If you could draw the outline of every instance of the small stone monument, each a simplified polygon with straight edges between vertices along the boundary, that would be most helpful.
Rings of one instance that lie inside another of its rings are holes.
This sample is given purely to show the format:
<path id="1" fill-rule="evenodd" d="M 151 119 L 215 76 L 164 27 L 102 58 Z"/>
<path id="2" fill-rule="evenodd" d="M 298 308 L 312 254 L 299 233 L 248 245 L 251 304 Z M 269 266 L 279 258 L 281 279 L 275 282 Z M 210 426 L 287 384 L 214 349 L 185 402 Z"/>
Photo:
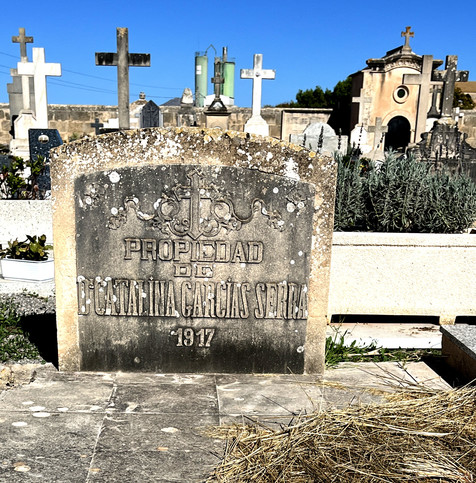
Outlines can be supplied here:
<path id="1" fill-rule="evenodd" d="M 265 120 L 261 116 L 262 80 L 265 79 L 275 79 L 275 70 L 263 69 L 262 66 L 262 54 L 254 54 L 254 60 L 253 69 L 242 69 L 239 76 L 243 79 L 253 79 L 252 110 L 252 117 L 245 123 L 244 131 L 250 133 L 265 136 L 269 136 L 269 127 Z"/>
<path id="2" fill-rule="evenodd" d="M 156 127 L 160 127 L 160 109 L 154 101 L 151 100 L 142 108 L 140 116 L 140 127 L 143 128 Z"/>
<path id="3" fill-rule="evenodd" d="M 323 373 L 336 169 L 335 160 L 272 139 L 249 138 L 245 133 L 194 128 L 154 129 L 116 132 L 67 144 L 53 150 L 51 170 L 52 174 L 59 365 L 61 370 L 184 372 Z"/>
<path id="4" fill-rule="evenodd" d="M 219 128 L 225 130 L 228 128 L 228 118 L 231 113 L 227 111 L 227 109 L 222 100 L 220 94 L 220 86 L 224 83 L 224 79 L 221 73 L 220 61 L 218 57 L 216 57 L 214 67 L 214 77 L 210 80 L 214 85 L 215 98 L 204 112 L 206 119 L 206 128 Z"/>
<path id="5" fill-rule="evenodd" d="M 337 152 L 345 153 L 347 149 L 348 136 L 336 135 L 334 129 L 326 123 L 320 122 L 315 122 L 308 125 L 302 134 L 294 134 L 290 135 L 290 142 L 294 143 L 321 154 L 333 154 Z"/>
<path id="6" fill-rule="evenodd" d="M 191 88 L 185 88 L 182 95 L 180 102 L 180 108 L 177 114 L 177 127 L 188 126 L 196 126 L 196 118 L 194 106 L 193 94 Z"/>

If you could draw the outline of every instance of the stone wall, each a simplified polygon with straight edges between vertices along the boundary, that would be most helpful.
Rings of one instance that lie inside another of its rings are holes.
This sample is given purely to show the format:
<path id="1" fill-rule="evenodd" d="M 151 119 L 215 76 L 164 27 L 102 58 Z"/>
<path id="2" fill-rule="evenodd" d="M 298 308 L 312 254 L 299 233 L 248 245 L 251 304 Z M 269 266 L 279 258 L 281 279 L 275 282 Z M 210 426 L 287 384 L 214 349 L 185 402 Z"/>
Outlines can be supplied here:
<path id="1" fill-rule="evenodd" d="M 49 105 L 49 128 L 56 129 L 60 132 L 61 137 L 64 141 L 76 136 L 80 136 L 84 134 L 91 134 L 95 132 L 95 128 L 89 126 L 98 118 L 102 123 L 106 123 L 110 118 L 117 118 L 117 108 L 114 106 L 92 105 L 54 105 Z M 9 108 L 8 103 L 0 103 L 0 144 L 9 144 L 11 139 L 10 133 L 11 123 Z"/>
<path id="2" fill-rule="evenodd" d="M 101 123 L 105 124 L 111 119 L 117 118 L 117 110 L 116 106 L 94 105 L 54 105 L 49 105 L 49 127 L 59 131 L 63 141 L 86 134 L 93 134 L 96 129 L 90 126 L 98 118 Z M 300 134 L 310 122 L 327 122 L 331 113 L 331 109 L 304 109 L 262 108 L 261 115 L 269 125 L 271 137 L 289 141 L 289 134 Z M 245 123 L 251 116 L 251 108 L 232 107 L 228 122 L 228 129 L 236 131 L 243 132 Z M 10 122 L 9 104 L 0 102 L 0 144 L 9 144 L 11 139 L 10 132 Z M 163 115 L 164 127 L 178 127 L 178 122 L 181 106 L 160 106 Z M 206 122 L 203 108 L 196 108 L 197 127 L 206 127 Z"/>

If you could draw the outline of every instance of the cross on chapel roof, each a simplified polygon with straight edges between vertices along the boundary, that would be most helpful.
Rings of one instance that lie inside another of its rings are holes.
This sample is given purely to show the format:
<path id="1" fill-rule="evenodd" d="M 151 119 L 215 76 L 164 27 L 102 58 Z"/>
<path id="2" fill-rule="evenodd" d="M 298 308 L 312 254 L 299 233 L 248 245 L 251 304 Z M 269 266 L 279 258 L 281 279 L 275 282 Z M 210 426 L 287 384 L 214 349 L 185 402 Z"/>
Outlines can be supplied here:
<path id="1" fill-rule="evenodd" d="M 403 47 L 403 49 L 407 51 L 411 51 L 411 48 L 409 42 L 409 38 L 412 37 L 413 39 L 414 35 L 414 32 L 411 32 L 411 26 L 407 26 L 405 31 L 402 31 L 401 34 L 402 37 L 405 37 L 405 43 Z"/>

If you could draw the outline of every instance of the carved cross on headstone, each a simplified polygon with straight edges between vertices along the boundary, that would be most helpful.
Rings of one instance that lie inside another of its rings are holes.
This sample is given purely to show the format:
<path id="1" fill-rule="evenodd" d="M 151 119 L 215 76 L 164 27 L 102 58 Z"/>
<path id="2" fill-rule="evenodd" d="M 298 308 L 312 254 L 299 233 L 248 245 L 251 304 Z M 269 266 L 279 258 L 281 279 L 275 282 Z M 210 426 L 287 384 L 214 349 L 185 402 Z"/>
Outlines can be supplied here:
<path id="1" fill-rule="evenodd" d="M 17 36 L 12 36 L 12 42 L 15 43 L 19 43 L 20 45 L 20 52 L 22 61 L 26 62 L 28 61 L 27 54 L 26 44 L 29 43 L 33 43 L 33 37 L 31 36 L 25 36 L 25 28 L 19 28 L 19 35 Z"/>
<path id="2" fill-rule="evenodd" d="M 98 135 L 100 134 L 100 128 L 104 126 L 104 124 L 99 122 L 99 118 L 95 118 L 95 122 L 90 124 L 90 126 L 95 128 L 95 134 Z"/>
<path id="3" fill-rule="evenodd" d="M 129 112 L 129 66 L 140 67 L 150 67 L 150 54 L 128 53 L 128 28 L 117 28 L 117 52 L 111 53 L 95 52 L 96 65 L 103 66 L 117 66 L 118 96 L 118 107 L 119 129 L 129 129 L 130 125 Z"/>
<path id="4" fill-rule="evenodd" d="M 48 128 L 48 112 L 47 93 L 46 76 L 61 76 L 61 64 L 57 63 L 45 63 L 45 53 L 44 48 L 33 48 L 33 62 L 19 62 L 17 65 L 18 75 L 34 76 L 35 106 L 36 128 Z"/>
<path id="5" fill-rule="evenodd" d="M 12 43 L 20 43 L 20 50 L 21 62 L 28 62 L 27 49 L 26 43 L 33 43 L 33 36 L 25 36 L 25 28 L 19 28 L 19 36 L 12 36 Z M 22 110 L 28 110 L 31 108 L 30 101 L 30 82 L 28 76 L 21 76 L 22 92 Z"/>
<path id="6" fill-rule="evenodd" d="M 363 86 L 360 90 L 360 92 L 359 97 L 352 97 L 352 103 L 358 103 L 359 105 L 358 118 L 358 123 L 356 124 L 362 124 L 365 104 L 372 102 L 372 97 L 365 97 L 364 94 L 364 90 Z"/>
<path id="7" fill-rule="evenodd" d="M 367 130 L 370 133 L 374 133 L 373 149 L 378 149 L 383 140 L 383 136 L 388 132 L 388 126 L 383 126 L 382 123 L 382 118 L 378 117 L 376 117 L 374 126 L 369 126 Z"/>
<path id="8" fill-rule="evenodd" d="M 268 79 L 272 80 L 275 79 L 275 70 L 267 69 L 262 69 L 262 54 L 254 54 L 254 62 L 253 69 L 241 69 L 240 74 L 240 78 L 245 79 L 253 79 L 252 98 L 252 117 L 259 117 L 261 109 L 262 85 L 262 79 Z"/>
<path id="9" fill-rule="evenodd" d="M 468 71 L 457 71 L 457 63 L 458 57 L 455 55 L 446 55 L 445 70 L 440 71 L 438 70 L 434 71 L 433 76 L 434 80 L 442 81 L 444 82 L 442 106 L 441 113 L 442 117 L 452 117 L 453 101 L 455 86 L 455 82 L 459 81 L 464 82 L 468 81 L 469 73 Z"/>
<path id="10" fill-rule="evenodd" d="M 419 87 L 418 105 L 417 112 L 415 130 L 415 138 L 414 142 L 419 142 L 422 133 L 426 131 L 426 124 L 429 101 L 430 89 L 431 85 L 436 83 L 432 83 L 433 61 L 433 56 L 429 55 L 423 55 L 422 64 L 422 70 L 421 74 L 403 74 L 403 84 L 408 85 L 418 85 Z"/>
<path id="11" fill-rule="evenodd" d="M 401 36 L 404 37 L 405 37 L 405 43 L 403 47 L 403 50 L 407 51 L 411 51 L 411 48 L 409 43 L 409 39 L 410 37 L 413 38 L 414 36 L 414 32 L 411 32 L 411 27 L 409 26 L 407 26 L 405 31 L 401 32 Z"/>

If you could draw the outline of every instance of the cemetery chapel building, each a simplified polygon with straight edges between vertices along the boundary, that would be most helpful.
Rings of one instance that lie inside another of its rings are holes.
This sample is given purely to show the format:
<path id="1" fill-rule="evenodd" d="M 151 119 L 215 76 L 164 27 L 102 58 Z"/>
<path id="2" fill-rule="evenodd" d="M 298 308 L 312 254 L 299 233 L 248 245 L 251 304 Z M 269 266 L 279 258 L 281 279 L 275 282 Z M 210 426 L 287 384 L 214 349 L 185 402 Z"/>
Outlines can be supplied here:
<path id="1" fill-rule="evenodd" d="M 363 129 L 366 136 L 368 150 L 382 151 L 391 148 L 402 152 L 409 144 L 421 142 L 421 134 L 430 130 L 437 119 L 444 118 L 451 118 L 453 114 L 453 95 L 456 81 L 468 81 L 468 71 L 456 71 L 457 56 L 446 56 L 446 70 L 436 70 L 443 64 L 443 60 L 434 60 L 432 55 L 417 55 L 412 51 L 409 40 L 413 35 L 408 26 L 401 36 L 405 38 L 404 45 L 389 51 L 381 58 L 372 58 L 367 60 L 367 67 L 351 75 L 352 79 L 351 130 L 351 143 L 360 144 Z"/>

